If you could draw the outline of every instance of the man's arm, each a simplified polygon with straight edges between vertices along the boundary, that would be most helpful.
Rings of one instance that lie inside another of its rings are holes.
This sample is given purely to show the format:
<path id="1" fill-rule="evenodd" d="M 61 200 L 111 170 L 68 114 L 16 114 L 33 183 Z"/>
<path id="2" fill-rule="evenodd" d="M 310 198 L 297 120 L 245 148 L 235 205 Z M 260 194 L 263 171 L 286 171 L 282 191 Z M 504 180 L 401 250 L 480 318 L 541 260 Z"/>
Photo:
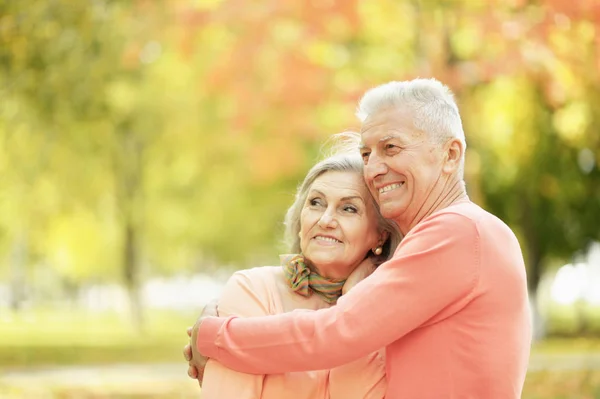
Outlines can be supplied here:
<path id="1" fill-rule="evenodd" d="M 264 374 L 332 368 L 351 361 L 390 344 L 416 328 L 446 318 L 461 309 L 471 300 L 479 275 L 479 237 L 476 224 L 466 216 L 450 213 L 440 213 L 423 222 L 404 238 L 393 259 L 383 264 L 372 274 L 339 300 L 337 306 L 316 311 L 297 311 L 281 315 L 251 318 L 220 318 L 210 317 L 203 319 L 198 329 L 196 344 L 199 352 L 222 363 L 229 368 L 248 373 Z"/>

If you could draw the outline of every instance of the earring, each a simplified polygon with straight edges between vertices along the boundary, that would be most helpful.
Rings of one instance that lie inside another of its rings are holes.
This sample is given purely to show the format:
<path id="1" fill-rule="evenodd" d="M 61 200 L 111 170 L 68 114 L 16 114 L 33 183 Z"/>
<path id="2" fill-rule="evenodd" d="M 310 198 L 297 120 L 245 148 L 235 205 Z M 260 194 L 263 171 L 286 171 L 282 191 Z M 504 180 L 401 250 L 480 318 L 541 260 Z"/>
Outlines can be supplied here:
<path id="1" fill-rule="evenodd" d="M 373 251 L 375 255 L 381 255 L 382 253 L 382 248 L 383 247 L 379 246 L 377 247 L 376 247 L 374 251 Z"/>

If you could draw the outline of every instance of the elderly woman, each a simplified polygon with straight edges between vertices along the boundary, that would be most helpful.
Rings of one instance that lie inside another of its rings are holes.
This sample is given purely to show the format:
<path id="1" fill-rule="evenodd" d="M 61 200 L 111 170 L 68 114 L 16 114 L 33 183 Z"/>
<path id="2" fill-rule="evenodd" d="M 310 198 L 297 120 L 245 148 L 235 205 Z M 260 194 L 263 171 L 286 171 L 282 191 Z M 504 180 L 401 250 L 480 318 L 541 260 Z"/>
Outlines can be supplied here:
<path id="1" fill-rule="evenodd" d="M 257 316 L 277 314 L 302 309 L 316 310 L 333 306 L 339 297 L 377 265 L 387 260 L 399 242 L 399 233 L 393 225 L 383 219 L 362 178 L 363 163 L 359 154 L 342 151 L 316 164 L 308 173 L 298 190 L 295 201 L 288 211 L 286 218 L 286 234 L 294 254 L 281 256 L 281 266 L 265 266 L 237 272 L 230 278 L 219 301 L 219 314 L 225 316 Z M 383 352 L 379 351 L 334 369 L 269 375 L 255 375 L 240 373 L 225 367 L 217 361 L 210 360 L 205 371 L 202 395 L 203 399 L 225 398 L 246 399 L 279 399 L 283 398 L 306 399 L 375 399 L 385 397 L 386 385 Z"/>

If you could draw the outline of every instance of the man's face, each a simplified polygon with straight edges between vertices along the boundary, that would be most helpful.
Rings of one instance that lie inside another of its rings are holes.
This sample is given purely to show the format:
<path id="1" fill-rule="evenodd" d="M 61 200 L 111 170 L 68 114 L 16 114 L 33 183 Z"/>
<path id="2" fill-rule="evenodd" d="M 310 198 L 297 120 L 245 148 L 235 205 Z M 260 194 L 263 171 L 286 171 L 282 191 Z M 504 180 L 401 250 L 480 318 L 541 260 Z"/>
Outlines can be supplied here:
<path id="1" fill-rule="evenodd" d="M 389 109 L 371 115 L 363 124 L 361 133 L 362 137 L 362 155 L 365 162 L 364 177 L 369 189 L 379 205 L 383 216 L 396 222 L 400 228 L 410 226 L 427 202 L 436 201 L 429 196 L 442 176 L 443 153 L 441 145 L 432 142 L 426 133 L 418 130 L 414 127 L 412 114 L 403 110 Z"/>

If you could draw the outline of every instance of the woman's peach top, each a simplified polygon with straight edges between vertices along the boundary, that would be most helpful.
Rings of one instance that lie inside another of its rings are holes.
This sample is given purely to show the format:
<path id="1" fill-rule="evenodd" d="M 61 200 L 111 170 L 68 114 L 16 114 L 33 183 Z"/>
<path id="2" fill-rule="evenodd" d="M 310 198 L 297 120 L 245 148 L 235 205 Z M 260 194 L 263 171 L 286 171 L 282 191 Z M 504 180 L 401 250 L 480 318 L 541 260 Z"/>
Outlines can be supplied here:
<path id="1" fill-rule="evenodd" d="M 205 373 L 201 399 L 383 399 L 386 388 L 384 352 L 379 351 L 345 365 L 327 370 L 296 372 L 281 374 L 254 375 L 233 371 L 215 360 L 209 360 Z M 267 266 L 236 272 L 227 283 L 219 303 L 219 313 L 224 316 L 239 316 L 243 317 L 273 315 L 300 309 L 315 310 L 330 307 L 315 294 L 307 298 L 294 293 L 286 283 L 282 268 Z"/>

